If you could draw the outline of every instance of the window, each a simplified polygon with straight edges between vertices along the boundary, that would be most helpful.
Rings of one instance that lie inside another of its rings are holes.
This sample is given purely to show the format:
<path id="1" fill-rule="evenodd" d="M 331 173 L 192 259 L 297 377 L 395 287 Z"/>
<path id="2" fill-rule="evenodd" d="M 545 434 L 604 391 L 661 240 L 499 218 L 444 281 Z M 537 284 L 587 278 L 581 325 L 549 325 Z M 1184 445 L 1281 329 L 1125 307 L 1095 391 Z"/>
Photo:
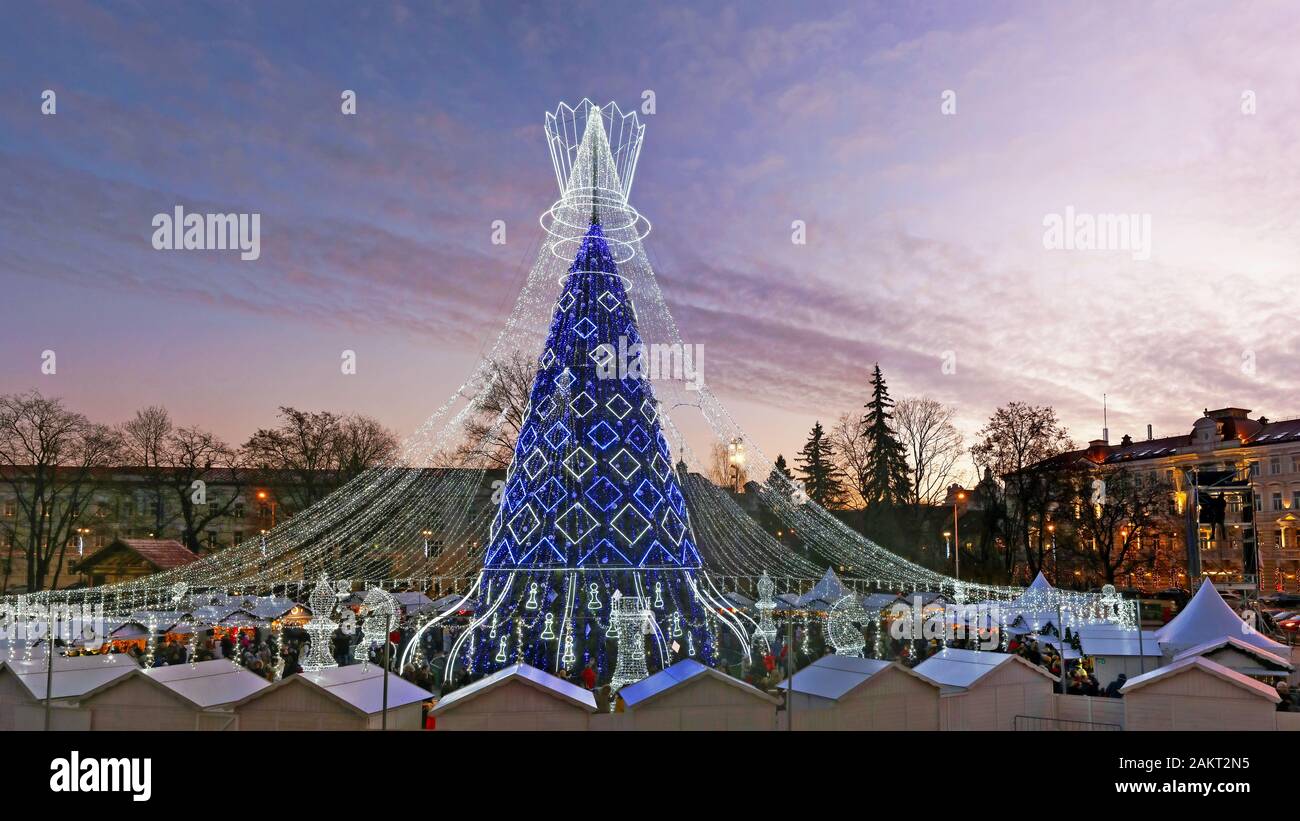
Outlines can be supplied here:
<path id="1" fill-rule="evenodd" d="M 1271 475 L 1276 475 L 1281 473 L 1281 458 L 1279 454 L 1274 456 L 1270 457 L 1270 466 L 1269 470 Z"/>
<path id="2" fill-rule="evenodd" d="M 233 516 L 240 519 L 244 518 L 245 514 L 244 502 L 237 502 L 233 508 Z"/>
<path id="3" fill-rule="evenodd" d="M 16 516 L 16 502 L 7 499 L 4 503 L 3 511 L 5 518 L 12 518 Z"/>
<path id="4" fill-rule="evenodd" d="M 1262 498 L 1262 494 L 1254 494 L 1254 506 L 1256 512 L 1262 512 L 1263 508 Z"/>
<path id="5" fill-rule="evenodd" d="M 1272 492 L 1272 511 L 1279 511 L 1283 510 L 1282 499 L 1282 494 L 1280 491 Z"/>
<path id="6" fill-rule="evenodd" d="M 232 535 L 233 535 L 233 544 L 237 545 L 243 542 L 243 531 L 234 531 Z"/>
<path id="7" fill-rule="evenodd" d="M 1295 454 L 1291 456 L 1291 471 L 1294 473 L 1300 473 L 1300 454 Z"/>
<path id="8" fill-rule="evenodd" d="M 124 518 L 133 518 L 135 515 L 135 504 L 132 502 L 124 502 L 122 508 L 122 514 Z"/>
<path id="9" fill-rule="evenodd" d="M 1258 461 L 1251 461 L 1249 464 L 1249 474 L 1251 478 L 1257 478 L 1260 474 L 1260 467 Z"/>
<path id="10" fill-rule="evenodd" d="M 1292 497 L 1291 510 L 1300 510 L 1300 490 L 1293 490 Z"/>

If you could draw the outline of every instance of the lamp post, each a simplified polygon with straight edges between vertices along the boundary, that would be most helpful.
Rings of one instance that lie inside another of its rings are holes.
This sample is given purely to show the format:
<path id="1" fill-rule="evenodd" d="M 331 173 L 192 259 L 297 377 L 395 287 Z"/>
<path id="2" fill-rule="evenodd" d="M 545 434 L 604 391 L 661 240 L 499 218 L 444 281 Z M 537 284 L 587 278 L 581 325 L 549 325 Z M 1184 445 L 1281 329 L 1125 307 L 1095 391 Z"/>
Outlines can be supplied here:
<path id="1" fill-rule="evenodd" d="M 1055 584 L 1059 587 L 1061 583 L 1060 580 L 1059 561 L 1058 559 L 1054 523 L 1048 523 L 1047 528 L 1051 536 L 1051 545 L 1054 570 Z"/>
<path id="2" fill-rule="evenodd" d="M 743 439 L 736 437 L 731 440 L 728 444 L 728 459 L 734 475 L 735 490 L 738 494 L 742 490 L 741 481 L 741 474 L 745 461 L 745 452 Z"/>
<path id="3" fill-rule="evenodd" d="M 950 539 L 952 535 L 951 531 L 946 530 L 942 533 L 945 539 L 945 559 L 950 558 L 951 556 L 951 544 Z"/>
<path id="4" fill-rule="evenodd" d="M 275 529 L 276 519 L 276 504 L 275 500 L 270 498 L 266 490 L 260 490 L 257 494 L 258 501 L 268 502 L 271 514 L 271 529 Z"/>
<path id="5" fill-rule="evenodd" d="M 966 495 L 963 491 L 959 491 L 956 495 L 953 504 L 953 522 L 955 571 L 954 576 L 957 581 L 960 581 L 960 552 L 961 546 L 959 532 L 958 509 L 958 503 L 965 500 Z"/>

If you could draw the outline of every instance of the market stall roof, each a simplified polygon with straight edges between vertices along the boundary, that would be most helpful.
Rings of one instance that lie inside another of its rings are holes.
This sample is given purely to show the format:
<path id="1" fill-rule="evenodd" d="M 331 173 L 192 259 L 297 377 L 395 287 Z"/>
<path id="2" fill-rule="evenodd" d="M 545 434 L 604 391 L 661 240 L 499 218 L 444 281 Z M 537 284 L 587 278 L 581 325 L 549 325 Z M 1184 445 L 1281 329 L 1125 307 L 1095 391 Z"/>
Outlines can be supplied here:
<path id="1" fill-rule="evenodd" d="M 746 683 L 690 658 L 682 660 L 639 681 L 621 688 L 617 693 L 628 709 L 635 709 L 643 706 L 670 691 L 702 677 L 710 677 L 774 704 L 780 703 L 778 699 Z"/>
<path id="2" fill-rule="evenodd" d="M 920 674 L 896 662 L 837 655 L 827 655 L 818 659 L 778 685 L 782 690 L 793 688 L 794 692 L 806 694 L 832 700 L 839 700 L 884 670 L 894 668 L 934 686 L 939 685 Z"/>
<path id="3" fill-rule="evenodd" d="M 915 672 L 941 685 L 946 692 L 968 689 L 991 672 L 1006 664 L 1022 664 L 1053 681 L 1059 679 L 1040 666 L 1034 665 L 1017 655 L 997 652 L 945 648 L 916 666 Z"/>
<path id="4" fill-rule="evenodd" d="M 1162 652 L 1156 638 L 1156 631 L 1128 629 L 1112 623 L 1078 624 L 1077 631 L 1083 653 L 1089 656 L 1161 656 Z"/>
<path id="5" fill-rule="evenodd" d="M 1275 688 L 1269 686 L 1202 656 L 1184 656 L 1184 658 L 1150 672 L 1129 679 L 1121 689 L 1121 693 L 1126 695 L 1132 691 L 1192 667 L 1196 667 L 1242 689 L 1265 698 L 1275 704 L 1280 702 L 1280 697 Z"/>
<path id="6" fill-rule="evenodd" d="M 1194 656 L 1203 656 L 1224 647 L 1230 647 L 1250 655 L 1263 662 L 1286 671 L 1294 670 L 1294 666 L 1289 660 L 1281 655 L 1249 643 L 1235 636 L 1229 636 L 1217 640 L 1208 642 L 1183 651 L 1174 657 L 1173 661 L 1177 661 Z"/>
<path id="7" fill-rule="evenodd" d="M 734 607 L 746 610 L 752 609 L 755 605 L 755 601 L 736 591 L 732 591 L 724 594 L 724 598 Z"/>
<path id="8" fill-rule="evenodd" d="M 143 671 L 146 676 L 200 708 L 205 709 L 242 700 L 272 685 L 269 681 L 227 660 L 209 660 L 192 664 L 182 664 L 157 667 Z"/>
<path id="9" fill-rule="evenodd" d="M 862 604 L 864 608 L 869 612 L 883 610 L 900 601 L 901 597 L 899 595 L 891 593 L 874 593 L 863 597 Z"/>
<path id="10" fill-rule="evenodd" d="M 453 706 L 470 700 L 512 681 L 520 682 L 593 713 L 598 709 L 592 692 L 544 671 L 526 664 L 514 664 L 497 671 L 441 698 L 433 711 L 436 715 Z"/>
<path id="11" fill-rule="evenodd" d="M 369 715 L 381 712 L 383 708 L 383 668 L 378 665 L 355 664 L 304 673 L 282 680 L 275 687 L 298 678 L 362 713 Z M 393 674 L 388 672 L 388 708 L 392 709 L 431 698 L 431 693 Z"/>
<path id="12" fill-rule="evenodd" d="M 87 573 L 106 560 L 133 554 L 156 571 L 166 571 L 190 564 L 199 560 L 199 556 L 188 549 L 181 542 L 170 539 L 123 539 L 119 538 L 75 564 L 76 572 Z"/>
<path id="13" fill-rule="evenodd" d="M 797 605 L 801 608 L 807 609 L 810 605 L 819 604 L 829 606 L 838 601 L 846 595 L 845 589 L 832 568 L 828 566 L 824 575 L 811 590 L 798 598 Z"/>
<path id="14" fill-rule="evenodd" d="M 1041 644 L 1045 644 L 1058 650 L 1066 660 L 1072 660 L 1081 658 L 1083 654 L 1078 651 L 1071 645 L 1067 643 L 1062 650 L 1062 642 L 1058 637 L 1050 635 L 1036 635 L 1026 636 L 1026 640 L 1033 640 Z"/>
<path id="15" fill-rule="evenodd" d="M 47 671 L 44 659 L 6 661 L 0 662 L 5 668 L 13 672 L 35 699 L 42 700 L 46 697 L 46 687 L 47 677 L 51 682 L 50 692 L 53 699 L 82 698 L 125 676 L 139 673 L 139 668 L 129 656 L 118 654 L 64 657 L 55 655 L 53 672 Z"/>
<path id="16" fill-rule="evenodd" d="M 910 603 L 919 597 L 922 607 L 928 607 L 935 605 L 943 605 L 947 603 L 947 598 L 941 592 L 927 591 L 913 591 L 915 592 L 903 595 L 903 599 Z"/>
<path id="17" fill-rule="evenodd" d="M 130 640 L 151 638 L 150 632 L 145 625 L 136 621 L 132 620 L 120 623 L 109 632 L 109 636 L 110 640 Z"/>
<path id="18" fill-rule="evenodd" d="M 173 624 L 189 616 L 188 611 L 164 610 L 142 610 L 131 613 L 129 620 L 146 626 L 151 620 L 160 627 Z"/>
<path id="19" fill-rule="evenodd" d="M 392 593 L 393 597 L 408 615 L 416 614 L 433 608 L 434 602 L 424 593 L 420 591 L 402 591 Z"/>
<path id="20" fill-rule="evenodd" d="M 1177 653 L 1183 650 L 1228 637 L 1236 637 L 1243 641 L 1276 654 L 1289 654 L 1285 646 L 1264 636 L 1249 625 L 1226 603 L 1207 577 L 1197 592 L 1178 615 L 1155 632 L 1160 645 Z"/>
<path id="21" fill-rule="evenodd" d="M 473 596 L 466 598 L 465 594 L 455 593 L 440 597 L 432 602 L 433 609 L 437 612 L 441 613 L 459 605 L 459 609 L 466 612 L 473 612 L 475 608 L 475 600 Z"/>

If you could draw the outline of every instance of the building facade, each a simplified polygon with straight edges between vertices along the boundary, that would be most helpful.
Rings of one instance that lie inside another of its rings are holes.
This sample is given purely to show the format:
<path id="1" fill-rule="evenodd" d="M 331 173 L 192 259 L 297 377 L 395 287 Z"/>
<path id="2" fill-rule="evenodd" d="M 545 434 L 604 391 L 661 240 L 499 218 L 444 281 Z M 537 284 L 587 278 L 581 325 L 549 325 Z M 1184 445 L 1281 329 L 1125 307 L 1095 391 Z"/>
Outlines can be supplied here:
<path id="1" fill-rule="evenodd" d="M 1204 411 L 1188 434 L 1135 441 L 1127 435 L 1116 445 L 1097 439 L 1078 455 L 1098 464 L 1123 466 L 1168 488 L 1171 529 L 1171 543 L 1156 553 L 1184 557 L 1179 587 L 1194 587 L 1198 579 L 1187 579 L 1187 546 L 1194 543 L 1201 574 L 1221 586 L 1257 587 L 1261 593 L 1300 591 L 1300 418 L 1274 422 L 1262 417 L 1251 419 L 1249 409 L 1228 407 Z M 1205 521 L 1205 511 L 1217 504 L 1222 504 L 1222 523 Z"/>

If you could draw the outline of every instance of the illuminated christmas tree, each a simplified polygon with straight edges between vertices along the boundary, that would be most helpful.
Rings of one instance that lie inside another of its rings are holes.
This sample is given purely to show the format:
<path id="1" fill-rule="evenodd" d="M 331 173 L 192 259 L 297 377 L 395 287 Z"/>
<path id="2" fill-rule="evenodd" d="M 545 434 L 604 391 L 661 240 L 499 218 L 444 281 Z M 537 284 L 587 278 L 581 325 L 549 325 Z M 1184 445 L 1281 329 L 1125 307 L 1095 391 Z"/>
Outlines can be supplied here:
<path id="1" fill-rule="evenodd" d="M 713 664 L 716 650 L 707 610 L 698 597 L 696 576 L 701 564 L 669 445 L 661 430 L 658 406 L 649 380 L 616 365 L 622 351 L 636 351 L 641 344 L 635 309 L 615 260 L 622 247 L 607 236 L 602 217 L 624 224 L 625 187 L 617 182 L 617 161 L 609 151 L 600 108 L 592 107 L 575 164 L 562 206 L 569 224 L 580 208 L 587 221 L 559 293 L 485 555 L 474 628 L 455 646 L 455 658 L 478 675 L 520 661 L 546 670 L 579 669 L 592 659 L 603 680 L 611 674 L 617 657 L 618 619 L 611 620 L 616 594 L 645 602 L 649 612 L 647 646 L 660 667 L 689 656 Z"/>

